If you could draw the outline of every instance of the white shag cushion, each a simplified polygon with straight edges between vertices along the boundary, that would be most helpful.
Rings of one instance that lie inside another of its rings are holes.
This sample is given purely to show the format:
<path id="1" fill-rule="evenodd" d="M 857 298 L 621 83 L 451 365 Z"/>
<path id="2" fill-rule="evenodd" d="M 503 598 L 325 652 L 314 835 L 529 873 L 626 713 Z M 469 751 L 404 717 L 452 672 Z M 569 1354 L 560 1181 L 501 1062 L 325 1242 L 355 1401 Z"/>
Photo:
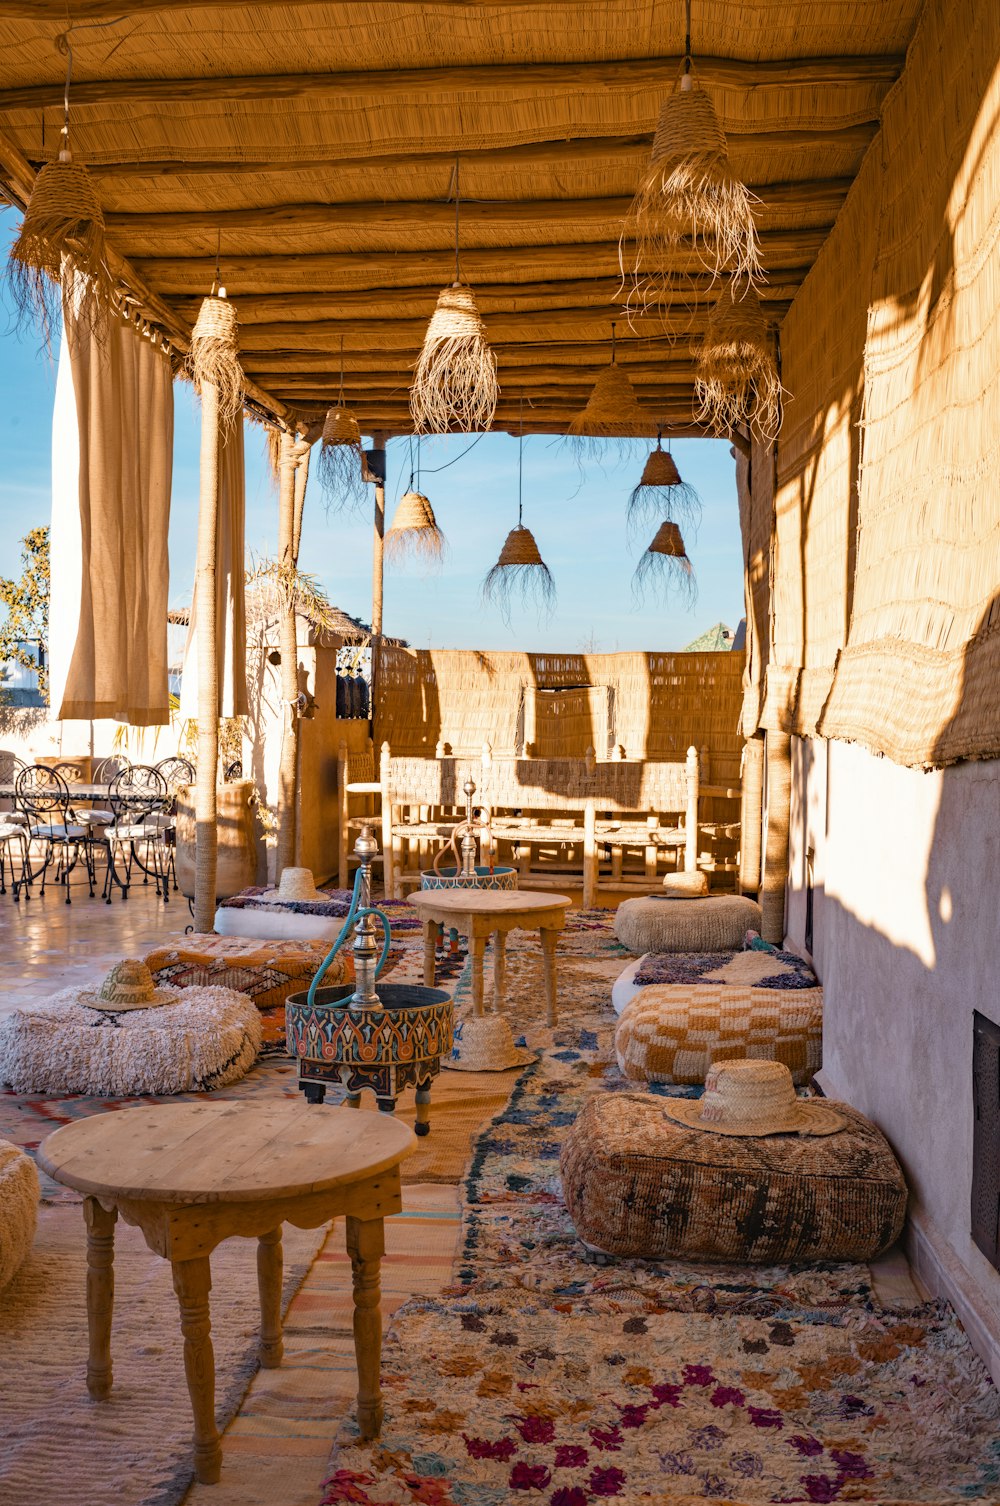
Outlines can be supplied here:
<path id="1" fill-rule="evenodd" d="M 634 954 L 683 952 L 694 953 L 729 952 L 739 950 L 748 930 L 760 931 L 762 923 L 760 905 L 744 896 L 729 895 L 704 898 L 643 897 L 623 901 L 615 914 L 614 931 L 619 942 Z"/>
<path id="2" fill-rule="evenodd" d="M 119 1013 L 97 1011 L 78 1003 L 79 989 L 64 990 L 47 1000 L 25 1004 L 0 1021 L 0 1080 L 17 1092 L 57 1094 L 76 1093 L 115 1097 L 148 1094 L 167 1094 L 214 1089 L 241 1079 L 255 1062 L 262 1041 L 262 1021 L 254 1002 L 245 995 L 219 986 L 170 990 L 178 1000 L 162 1006 Z"/>
<path id="3" fill-rule="evenodd" d="M 627 1006 L 642 990 L 643 985 L 637 984 L 634 980 L 636 974 L 646 960 L 646 955 L 631 961 L 623 970 L 614 983 L 612 989 L 612 1004 L 616 1014 L 620 1015 Z"/>
<path id="4" fill-rule="evenodd" d="M 215 913 L 214 930 L 217 935 L 250 938 L 267 941 L 288 940 L 333 942 L 339 935 L 345 923 L 345 916 L 330 918 L 281 910 L 274 906 L 235 908 L 220 906 Z"/>
<path id="5" fill-rule="evenodd" d="M 27 1256 L 35 1236 L 40 1189 L 37 1171 L 31 1158 L 10 1142 L 0 1139 L 0 1291 L 9 1283 Z"/>

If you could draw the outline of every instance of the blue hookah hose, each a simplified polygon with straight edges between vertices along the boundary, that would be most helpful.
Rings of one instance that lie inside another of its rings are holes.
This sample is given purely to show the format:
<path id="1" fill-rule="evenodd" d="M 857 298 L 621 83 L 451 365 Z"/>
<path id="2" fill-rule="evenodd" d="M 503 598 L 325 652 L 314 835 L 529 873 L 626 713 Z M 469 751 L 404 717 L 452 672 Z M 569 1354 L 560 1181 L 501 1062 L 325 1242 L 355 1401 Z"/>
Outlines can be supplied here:
<path id="1" fill-rule="evenodd" d="M 388 958 L 390 943 L 390 927 L 387 917 L 377 907 L 359 907 L 359 900 L 362 872 L 360 867 L 355 878 L 351 903 L 345 922 L 332 947 L 317 971 L 308 990 L 307 1005 L 313 1008 L 317 990 L 325 974 L 358 920 L 368 915 L 374 916 L 382 926 L 384 937 L 381 955 L 375 971 L 376 979 L 380 975 Z"/>

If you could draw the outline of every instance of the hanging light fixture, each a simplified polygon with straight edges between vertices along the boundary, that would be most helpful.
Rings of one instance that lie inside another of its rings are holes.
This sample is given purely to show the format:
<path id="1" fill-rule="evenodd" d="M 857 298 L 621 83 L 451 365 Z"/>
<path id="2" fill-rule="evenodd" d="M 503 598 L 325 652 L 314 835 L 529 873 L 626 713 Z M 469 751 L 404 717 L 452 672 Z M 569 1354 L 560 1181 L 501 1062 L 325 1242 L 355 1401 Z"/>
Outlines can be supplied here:
<path id="1" fill-rule="evenodd" d="M 478 432 L 490 429 L 499 397 L 495 354 L 490 346 L 472 289 L 461 281 L 459 245 L 459 162 L 457 158 L 454 171 L 455 205 L 455 282 L 441 292 L 427 329 L 410 390 L 410 409 L 415 433 Z"/>
<path id="2" fill-rule="evenodd" d="M 483 601 L 498 606 L 505 623 L 510 623 L 512 597 L 518 593 L 524 606 L 534 604 L 540 612 L 551 615 L 556 599 L 554 580 L 540 553 L 533 534 L 523 523 L 523 403 L 522 399 L 518 462 L 518 524 L 508 534 L 497 562 L 486 575 L 482 589 Z"/>
<path id="3" fill-rule="evenodd" d="M 607 440 L 632 440 L 638 437 L 651 436 L 656 428 L 649 415 L 641 408 L 630 380 L 625 370 L 616 364 L 616 324 L 612 321 L 611 363 L 599 374 L 585 408 L 570 420 L 566 430 L 578 454 L 589 454 L 598 457 L 602 454 Z"/>
<path id="4" fill-rule="evenodd" d="M 782 390 L 773 339 L 769 333 L 759 296 L 751 284 L 725 289 L 709 316 L 703 341 L 696 355 L 695 388 L 695 419 L 714 432 L 727 434 L 740 424 L 748 424 L 762 440 L 772 441 L 780 429 Z"/>
<path id="5" fill-rule="evenodd" d="M 385 558 L 398 566 L 409 557 L 415 557 L 424 562 L 428 569 L 440 568 L 447 545 L 445 537 L 438 525 L 430 502 L 420 489 L 420 439 L 418 435 L 416 449 L 416 481 L 414 476 L 412 438 L 411 443 L 411 469 L 408 488 L 400 500 L 392 523 L 385 537 Z"/>
<path id="6" fill-rule="evenodd" d="M 327 410 L 323 427 L 317 473 L 328 506 L 336 510 L 346 505 L 358 505 L 365 499 L 365 485 L 362 466 L 362 439 L 358 422 L 353 412 L 344 403 L 344 339 L 340 337 L 340 381 L 338 403 Z"/>
<path id="7" fill-rule="evenodd" d="M 45 164 L 37 174 L 19 230 L 9 250 L 7 276 L 20 323 L 37 318 L 47 339 L 60 318 L 60 287 L 72 287 L 71 309 L 76 320 L 96 333 L 104 329 L 115 300 L 115 284 L 108 265 L 104 213 L 85 164 L 74 159 L 69 142 L 69 99 L 73 59 L 69 28 L 56 38 L 56 48 L 67 59 L 61 144 L 57 160 Z"/>
<path id="8" fill-rule="evenodd" d="M 630 534 L 637 528 L 656 518 L 666 517 L 676 522 L 683 521 L 690 527 L 696 528 L 700 520 L 702 507 L 699 495 L 693 487 L 682 480 L 672 453 L 662 448 L 662 434 L 658 434 L 656 447 L 648 455 L 640 480 L 631 493 L 627 507 L 627 525 Z"/>
<path id="9" fill-rule="evenodd" d="M 632 288 L 629 300 L 645 310 L 662 302 L 666 276 L 675 269 L 677 248 L 688 245 L 713 279 L 723 271 L 752 279 L 762 276 L 753 207 L 758 202 L 736 175 L 730 163 L 726 139 L 710 96 L 694 81 L 691 44 L 691 0 L 686 0 L 685 53 L 681 78 L 661 107 L 651 154 L 623 228 L 620 251 L 623 273 L 627 264 L 625 240 L 635 240 L 631 270 Z"/>
<path id="10" fill-rule="evenodd" d="M 697 588 L 693 570 L 678 524 L 668 519 L 662 522 L 655 536 L 640 559 L 633 576 L 633 593 L 638 605 L 645 601 L 647 592 L 653 588 L 663 600 L 673 591 L 690 609 L 696 604 Z"/>
<path id="11" fill-rule="evenodd" d="M 226 288 L 220 284 L 221 231 L 217 246 L 216 267 L 211 294 L 203 299 L 192 333 L 191 344 L 186 363 L 187 369 L 200 395 L 205 384 L 211 384 L 217 391 L 219 425 L 231 423 L 243 408 L 244 376 L 238 354 L 238 326 L 235 308 L 228 299 Z"/>

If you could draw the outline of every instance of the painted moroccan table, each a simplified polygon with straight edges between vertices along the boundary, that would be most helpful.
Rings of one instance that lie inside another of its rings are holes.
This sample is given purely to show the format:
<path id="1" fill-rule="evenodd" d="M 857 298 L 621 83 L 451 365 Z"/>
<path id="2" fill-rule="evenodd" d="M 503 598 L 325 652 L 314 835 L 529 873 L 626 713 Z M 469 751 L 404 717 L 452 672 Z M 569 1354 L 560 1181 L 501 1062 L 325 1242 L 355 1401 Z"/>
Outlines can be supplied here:
<path id="1" fill-rule="evenodd" d="M 222 1452 L 214 1405 L 214 1359 L 209 1320 L 210 1251 L 231 1236 L 257 1238 L 261 1320 L 259 1355 L 262 1366 L 277 1367 L 283 1354 L 281 1310 L 282 1269 L 281 1224 L 311 1229 L 344 1214 L 353 1276 L 355 1346 L 359 1381 L 358 1422 L 363 1437 L 377 1436 L 382 1425 L 380 1263 L 384 1248 L 384 1218 L 401 1210 L 399 1163 L 416 1148 L 411 1130 L 399 1120 L 367 1114 L 335 1115 L 314 1111 L 299 1103 L 255 1104 L 227 1102 L 142 1107 L 95 1115 L 60 1128 L 44 1141 L 37 1158 L 41 1167 L 56 1180 L 83 1193 L 87 1231 L 88 1389 L 94 1399 L 106 1399 L 112 1387 L 111 1337 L 113 1294 L 114 1226 L 118 1216 L 141 1230 L 150 1249 L 171 1262 L 184 1340 L 184 1363 L 194 1416 L 194 1467 L 198 1481 L 211 1484 L 220 1478 Z"/>
<path id="2" fill-rule="evenodd" d="M 516 929 L 539 930 L 544 962 L 544 982 L 547 1023 L 555 1025 L 557 1014 L 556 948 L 559 933 L 564 929 L 566 912 L 572 901 L 568 896 L 528 891 L 502 892 L 469 890 L 465 891 L 428 891 L 411 894 L 409 902 L 419 915 L 424 925 L 424 983 L 429 987 L 434 985 L 436 944 L 439 926 L 453 927 L 468 938 L 472 970 L 472 994 L 474 1015 L 483 1016 L 484 983 L 483 970 L 486 941 L 491 935 L 494 940 L 494 982 L 493 1011 L 503 1009 L 506 978 L 505 942 L 507 933 Z"/>

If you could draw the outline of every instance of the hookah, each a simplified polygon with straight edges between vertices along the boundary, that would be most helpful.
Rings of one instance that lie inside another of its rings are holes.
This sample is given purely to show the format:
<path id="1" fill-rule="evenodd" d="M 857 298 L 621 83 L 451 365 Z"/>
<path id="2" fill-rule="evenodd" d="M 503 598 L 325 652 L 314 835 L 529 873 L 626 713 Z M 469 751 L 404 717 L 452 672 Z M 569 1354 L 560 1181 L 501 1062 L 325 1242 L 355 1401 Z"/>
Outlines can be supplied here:
<path id="1" fill-rule="evenodd" d="M 442 878 L 441 861 L 449 852 L 453 855 L 456 873 L 469 880 L 474 880 L 476 873 L 477 837 L 480 850 L 486 849 L 489 854 L 488 870 L 491 878 L 494 872 L 492 845 L 483 840 L 490 835 L 490 813 L 488 807 L 484 807 L 478 819 L 474 814 L 473 799 L 477 787 L 470 776 L 462 787 L 466 798 L 466 819 L 456 825 L 447 844 L 438 851 L 432 865 L 432 873 Z"/>

